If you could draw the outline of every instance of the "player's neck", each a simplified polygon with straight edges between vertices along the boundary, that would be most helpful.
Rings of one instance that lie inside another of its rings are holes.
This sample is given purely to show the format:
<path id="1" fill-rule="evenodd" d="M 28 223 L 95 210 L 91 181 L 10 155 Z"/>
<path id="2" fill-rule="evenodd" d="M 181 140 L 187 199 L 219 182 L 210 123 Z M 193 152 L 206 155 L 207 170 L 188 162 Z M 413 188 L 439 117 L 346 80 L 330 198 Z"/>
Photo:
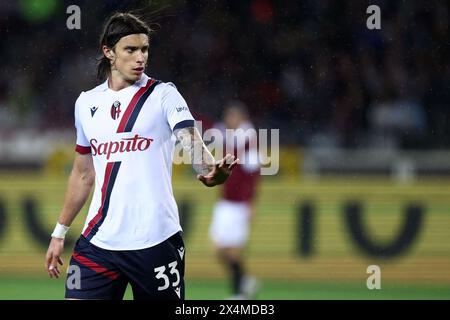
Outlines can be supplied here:
<path id="1" fill-rule="evenodd" d="M 125 79 L 119 74 L 113 71 L 112 71 L 110 76 L 108 79 L 108 86 L 111 90 L 116 91 L 118 91 L 130 86 L 134 84 L 134 81 L 130 81 Z"/>

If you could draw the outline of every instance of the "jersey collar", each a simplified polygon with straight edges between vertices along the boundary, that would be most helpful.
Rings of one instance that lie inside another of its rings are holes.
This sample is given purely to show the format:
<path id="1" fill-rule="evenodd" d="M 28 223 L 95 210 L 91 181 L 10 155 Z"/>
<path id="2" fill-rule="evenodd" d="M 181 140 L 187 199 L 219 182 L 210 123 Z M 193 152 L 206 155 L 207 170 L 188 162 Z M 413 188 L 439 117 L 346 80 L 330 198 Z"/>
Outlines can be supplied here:
<path id="1" fill-rule="evenodd" d="M 144 73 L 143 73 L 140 79 L 133 84 L 132 86 L 145 87 L 148 81 L 148 79 L 151 79 Z M 102 83 L 102 84 L 98 86 L 98 90 L 101 91 L 105 91 L 109 89 L 108 84 L 108 79 L 106 79 L 106 81 Z"/>

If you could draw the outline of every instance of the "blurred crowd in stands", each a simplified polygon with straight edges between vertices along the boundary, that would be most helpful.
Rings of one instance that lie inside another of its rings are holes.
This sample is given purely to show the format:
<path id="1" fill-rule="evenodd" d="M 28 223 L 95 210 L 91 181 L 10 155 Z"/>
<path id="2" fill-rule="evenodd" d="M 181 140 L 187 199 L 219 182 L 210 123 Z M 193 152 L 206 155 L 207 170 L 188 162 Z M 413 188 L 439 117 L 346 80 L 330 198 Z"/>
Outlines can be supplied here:
<path id="1" fill-rule="evenodd" d="M 226 100 L 238 98 L 245 102 L 257 128 L 280 128 L 280 140 L 284 144 L 312 147 L 339 147 L 352 148 L 381 147 L 411 149 L 450 148 L 450 64 L 449 3 L 445 1 L 279 1 L 271 0 L 187 1 L 95 1 L 20 0 L 1 2 L 0 7 L 0 62 L 0 138 L 19 130 L 32 129 L 39 131 L 73 128 L 73 105 L 80 91 L 92 88 L 97 82 L 95 78 L 96 59 L 99 55 L 98 38 L 105 18 L 112 12 L 140 8 L 140 13 L 160 24 L 151 44 L 150 61 L 147 74 L 164 81 L 174 82 L 197 118 L 212 122 L 218 120 Z M 81 8 L 81 30 L 69 30 L 66 26 L 66 7 L 75 3 Z M 368 30 L 366 7 L 376 3 L 381 9 L 381 30 Z"/>

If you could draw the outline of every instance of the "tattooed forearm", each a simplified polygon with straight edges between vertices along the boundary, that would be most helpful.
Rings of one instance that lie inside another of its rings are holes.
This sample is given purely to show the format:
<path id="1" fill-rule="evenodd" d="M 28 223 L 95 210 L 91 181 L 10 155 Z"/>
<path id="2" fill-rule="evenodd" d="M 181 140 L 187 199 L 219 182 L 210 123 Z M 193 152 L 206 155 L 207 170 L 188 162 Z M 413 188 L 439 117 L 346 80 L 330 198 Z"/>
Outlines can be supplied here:
<path id="1" fill-rule="evenodd" d="M 189 152 L 192 165 L 197 174 L 207 175 L 212 170 L 215 162 L 214 158 L 205 145 L 198 131 L 195 127 L 188 127 L 186 128 L 182 128 L 175 131 L 175 135 L 177 139 L 181 144 L 184 152 Z"/>

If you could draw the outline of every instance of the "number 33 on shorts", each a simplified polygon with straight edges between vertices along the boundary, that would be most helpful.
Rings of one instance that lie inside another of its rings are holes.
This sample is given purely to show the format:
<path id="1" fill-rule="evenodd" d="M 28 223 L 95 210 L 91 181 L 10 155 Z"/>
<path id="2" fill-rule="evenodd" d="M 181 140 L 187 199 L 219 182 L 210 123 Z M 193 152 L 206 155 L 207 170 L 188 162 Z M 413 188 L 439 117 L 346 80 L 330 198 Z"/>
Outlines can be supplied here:
<path id="1" fill-rule="evenodd" d="M 172 261 L 174 262 L 169 263 L 167 269 L 165 265 L 158 267 L 154 268 L 155 275 L 156 279 L 162 279 L 162 285 L 157 288 L 158 291 L 166 290 L 167 289 L 171 286 L 175 291 L 180 298 L 180 288 L 178 287 L 180 283 L 180 274 L 176 267 L 177 267 L 178 262 L 176 261 Z M 169 274 L 173 276 L 171 278 L 175 277 L 175 280 L 171 283 L 169 278 Z"/>

